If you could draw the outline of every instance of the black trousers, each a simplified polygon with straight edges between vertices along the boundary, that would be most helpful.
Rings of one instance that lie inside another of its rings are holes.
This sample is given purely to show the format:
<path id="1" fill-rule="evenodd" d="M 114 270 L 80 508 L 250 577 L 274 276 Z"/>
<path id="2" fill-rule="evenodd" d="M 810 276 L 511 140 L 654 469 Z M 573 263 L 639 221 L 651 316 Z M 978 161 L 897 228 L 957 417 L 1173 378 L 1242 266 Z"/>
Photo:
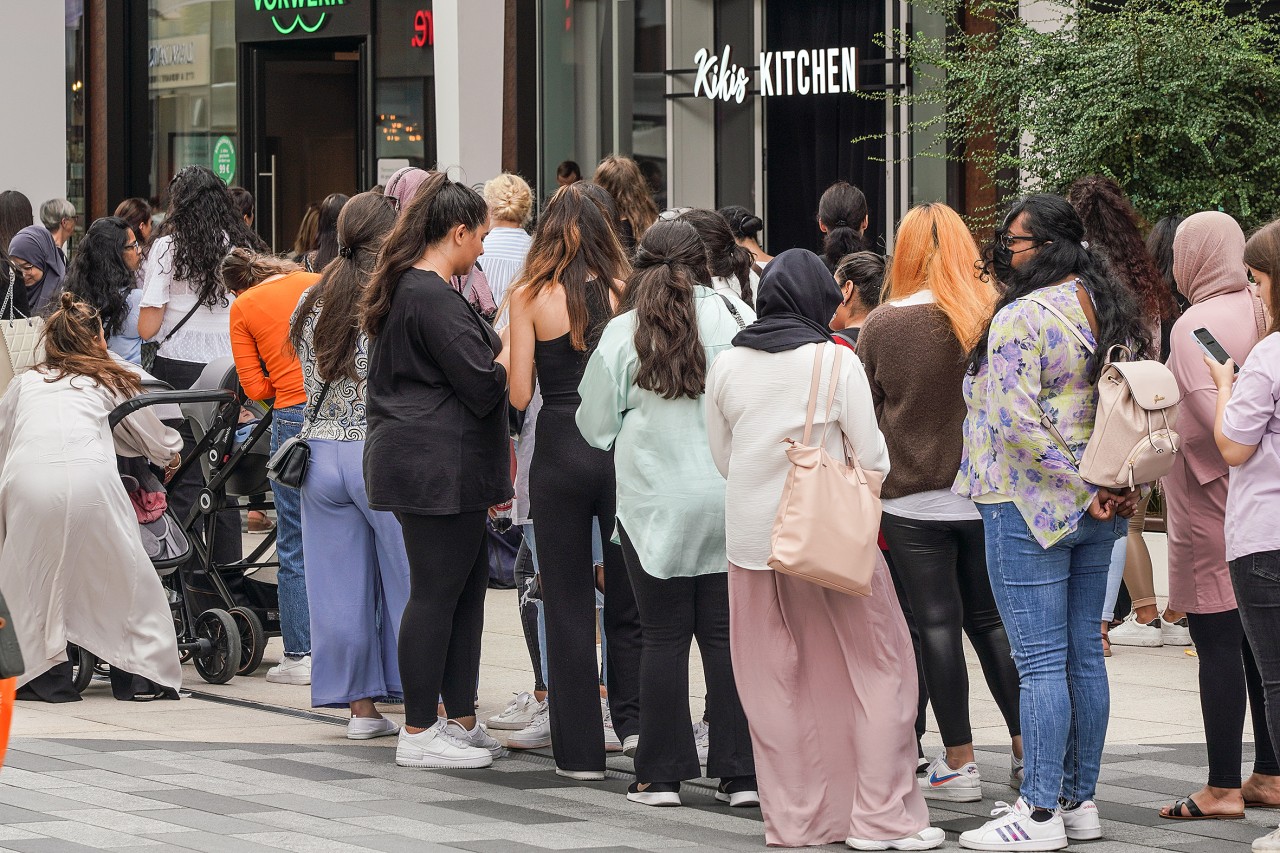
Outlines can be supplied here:
<path id="1" fill-rule="evenodd" d="M 528 537 L 523 537 L 517 553 L 514 572 L 517 592 L 518 611 L 534 676 L 534 692 L 547 690 L 542 671 L 542 659 L 538 628 L 539 612 L 538 604 L 541 600 L 540 582 L 537 577 Z"/>
<path id="2" fill-rule="evenodd" d="M 1230 568 L 1241 620 L 1260 678 L 1265 701 L 1261 703 L 1250 693 L 1250 702 L 1254 712 L 1256 741 L 1257 706 L 1263 703 L 1273 754 L 1275 744 L 1280 742 L 1280 550 L 1253 554 L 1231 561 Z M 1269 768 L 1259 770 L 1255 759 L 1255 773 L 1274 772 Z"/>
<path id="3" fill-rule="evenodd" d="M 243 545 L 239 512 L 224 512 L 218 514 L 215 522 L 213 555 L 216 565 L 228 565 L 237 562 L 243 557 Z M 196 503 L 204 486 L 202 465 L 197 463 L 190 466 L 181 478 L 166 485 L 168 505 L 180 523 L 185 521 L 186 515 Z M 169 384 L 176 390 L 187 390 L 198 380 L 206 365 L 198 363 L 155 357 L 152 373 L 156 378 Z M 184 461 L 189 458 L 196 444 L 194 434 L 189 423 L 185 419 L 180 423 L 170 423 L 180 434 L 183 444 L 181 452 Z"/>
<path id="4" fill-rule="evenodd" d="M 605 758 L 595 637 L 595 577 L 591 548 L 591 525 L 598 523 L 603 543 L 605 586 L 603 621 L 607 639 L 609 704 L 615 731 L 621 739 L 639 732 L 639 678 L 642 630 L 620 547 L 609 542 L 615 518 L 616 489 L 612 454 L 589 447 L 582 438 L 571 410 L 544 406 L 537 419 L 535 452 L 530 467 L 530 497 L 544 605 L 548 662 L 549 712 L 554 756 L 559 769 L 571 771 L 603 771 Z"/>
<path id="5" fill-rule="evenodd" d="M 963 746 L 973 741 L 969 710 L 969 685 L 962 641 L 962 630 L 973 645 L 990 689 L 1012 736 L 1020 734 L 1019 711 L 1019 679 L 1007 636 L 992 593 L 986 565 L 986 546 L 982 521 L 932 521 L 908 519 L 885 512 L 882 517 L 882 529 L 911 608 L 912 617 L 920 634 L 921 654 L 925 679 L 945 747 Z"/>
<path id="6" fill-rule="evenodd" d="M 908 627 L 916 662 L 918 697 L 915 727 L 917 742 L 918 758 L 924 758 L 922 743 L 927 728 L 927 711 L 929 700 L 922 659 L 921 637 L 900 577 L 890 552 L 882 551 L 889 569 L 896 596 Z"/>
<path id="7" fill-rule="evenodd" d="M 406 724 L 416 728 L 429 728 L 437 722 L 437 702 L 441 697 L 449 718 L 474 717 L 480 661 L 485 599 L 489 573 L 487 548 L 486 511 L 476 511 L 454 515 L 432 516 L 396 512 L 396 516 L 402 528 L 410 569 L 410 594 L 402 618 L 398 642 L 398 660 L 404 692 Z"/>
<path id="8" fill-rule="evenodd" d="M 750 730 L 736 689 L 730 652 L 728 582 L 727 572 L 688 577 L 660 579 L 647 574 L 628 534 L 620 528 L 622 548 L 642 624 L 643 648 L 640 673 L 640 738 L 634 766 L 641 782 L 676 782 L 702 776 L 690 721 L 688 666 L 691 640 L 697 637 L 707 685 L 710 732 L 707 772 L 712 779 L 755 775 Z"/>
<path id="9" fill-rule="evenodd" d="M 1280 769 L 1267 724 L 1266 702 L 1262 678 L 1249 640 L 1246 636 L 1240 609 L 1211 614 L 1188 614 L 1188 623 L 1199 660 L 1199 686 L 1209 765 L 1208 785 L 1225 788 L 1241 788 L 1242 740 L 1247 698 L 1250 707 L 1255 744 L 1254 773 L 1273 776 L 1280 775 Z M 1276 625 L 1269 625 L 1263 630 L 1276 631 Z"/>

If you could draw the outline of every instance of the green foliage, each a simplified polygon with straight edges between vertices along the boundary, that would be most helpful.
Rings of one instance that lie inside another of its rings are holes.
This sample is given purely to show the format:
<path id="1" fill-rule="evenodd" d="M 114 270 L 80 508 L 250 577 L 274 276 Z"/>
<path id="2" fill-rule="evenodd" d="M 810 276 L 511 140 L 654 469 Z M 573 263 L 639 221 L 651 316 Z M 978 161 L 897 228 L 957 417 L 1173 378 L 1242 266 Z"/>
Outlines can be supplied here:
<path id="1" fill-rule="evenodd" d="M 887 35 L 897 54 L 906 56 L 916 79 L 914 93 L 869 95 L 934 108 L 918 112 L 942 114 L 913 124 L 911 131 L 937 135 L 937 143 L 924 155 L 971 160 L 1003 190 L 1063 192 L 1077 177 L 1098 173 L 1115 178 L 1149 222 L 1168 214 L 1221 208 L 1248 226 L 1262 224 L 1280 212 L 1280 27 L 1255 9 L 1229 15 L 1222 0 L 1134 0 L 1117 4 L 1043 0 L 1026 19 L 1019 19 L 1017 0 L 971 0 L 967 13 L 996 23 L 995 32 L 975 34 L 961 30 L 963 7 L 953 0 L 913 0 L 917 10 L 941 15 L 950 27 L 947 39 L 895 31 Z M 989 135 L 1006 144 L 963 147 L 967 141 Z"/>

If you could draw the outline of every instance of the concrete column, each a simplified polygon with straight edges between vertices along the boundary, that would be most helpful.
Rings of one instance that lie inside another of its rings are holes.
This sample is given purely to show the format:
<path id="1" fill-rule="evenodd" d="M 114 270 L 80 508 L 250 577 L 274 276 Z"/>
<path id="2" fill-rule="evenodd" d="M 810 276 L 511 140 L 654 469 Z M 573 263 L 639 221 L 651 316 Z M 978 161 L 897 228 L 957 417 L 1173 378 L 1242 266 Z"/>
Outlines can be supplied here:
<path id="1" fill-rule="evenodd" d="M 504 55 L 504 0 L 435 0 L 434 4 L 437 167 L 449 171 L 452 177 L 470 185 L 490 179 L 502 171 Z"/>
<path id="2" fill-rule="evenodd" d="M 0 79 L 8 82 L 0 88 L 0 114 L 6 117 L 5 142 L 0 148 L 0 190 L 17 189 L 29 198 L 37 215 L 40 204 L 49 199 L 65 197 L 67 184 L 66 142 L 67 138 L 66 103 L 67 93 L 65 8 L 62 2 L 0 2 L 0 32 L 7 34 L 5 49 L 0 50 Z"/>

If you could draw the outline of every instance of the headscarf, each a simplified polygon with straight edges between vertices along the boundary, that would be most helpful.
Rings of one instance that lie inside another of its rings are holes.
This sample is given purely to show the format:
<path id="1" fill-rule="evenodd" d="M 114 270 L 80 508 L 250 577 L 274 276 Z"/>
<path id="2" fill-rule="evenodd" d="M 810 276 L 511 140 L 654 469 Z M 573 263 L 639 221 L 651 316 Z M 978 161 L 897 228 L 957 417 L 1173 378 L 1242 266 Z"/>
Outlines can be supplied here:
<path id="1" fill-rule="evenodd" d="M 405 167 L 396 171 L 386 183 L 384 191 L 385 196 L 394 200 L 397 212 L 402 212 L 407 208 L 421 185 L 430 176 L 430 172 L 414 167 Z"/>
<path id="2" fill-rule="evenodd" d="M 1216 211 L 1195 213 L 1177 226 L 1173 249 L 1173 271 L 1178 290 L 1193 304 L 1215 296 L 1249 288 L 1244 259 L 1245 236 L 1239 224 L 1228 214 Z"/>
<path id="3" fill-rule="evenodd" d="M 62 289 L 62 280 L 66 271 L 66 261 L 61 251 L 54 242 L 51 233 L 42 225 L 33 225 L 22 229 L 13 238 L 9 248 L 9 256 L 18 258 L 42 270 L 43 278 L 36 285 L 26 288 L 27 299 L 32 313 L 39 313 L 47 303 L 57 298 Z"/>
<path id="4" fill-rule="evenodd" d="M 817 255 L 805 249 L 792 249 L 783 252 L 768 264 L 760 281 L 756 302 L 757 321 L 736 335 L 732 344 L 773 353 L 791 350 L 810 343 L 831 341 L 830 321 L 841 301 L 841 294 L 832 275 Z"/>

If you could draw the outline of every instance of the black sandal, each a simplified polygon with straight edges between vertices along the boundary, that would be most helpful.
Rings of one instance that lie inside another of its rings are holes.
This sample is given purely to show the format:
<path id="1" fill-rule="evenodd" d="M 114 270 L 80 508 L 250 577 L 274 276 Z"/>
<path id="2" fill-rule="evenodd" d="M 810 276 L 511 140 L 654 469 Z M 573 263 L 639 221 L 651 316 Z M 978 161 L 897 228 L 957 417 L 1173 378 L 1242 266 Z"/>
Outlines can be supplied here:
<path id="1" fill-rule="evenodd" d="M 1191 795 L 1176 801 L 1169 809 L 1169 814 L 1162 809 L 1158 814 L 1163 819 L 1188 821 L 1209 820 L 1229 820 L 1242 819 L 1246 816 L 1243 812 L 1222 814 L 1205 814 L 1191 797 Z"/>

